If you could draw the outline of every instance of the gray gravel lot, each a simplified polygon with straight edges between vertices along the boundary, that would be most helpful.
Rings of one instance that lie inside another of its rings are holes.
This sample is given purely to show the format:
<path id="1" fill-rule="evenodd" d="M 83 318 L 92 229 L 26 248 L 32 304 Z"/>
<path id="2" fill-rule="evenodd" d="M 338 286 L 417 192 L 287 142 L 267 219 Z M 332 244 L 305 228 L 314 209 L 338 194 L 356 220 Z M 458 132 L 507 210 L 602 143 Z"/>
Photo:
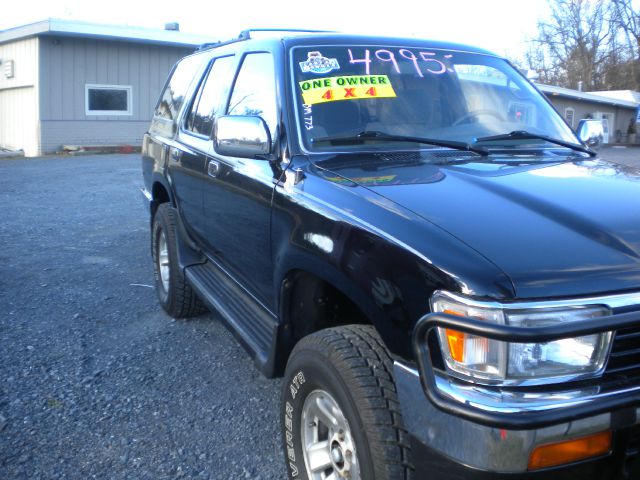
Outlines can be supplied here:
<path id="1" fill-rule="evenodd" d="M 281 381 L 264 379 L 238 343 L 214 314 L 187 321 L 174 321 L 161 311 L 152 288 L 152 269 L 149 251 L 148 219 L 135 187 L 140 183 L 139 155 L 111 155 L 0 161 L 0 204 L 3 208 L 0 236 L 0 479 L 120 479 L 209 478 L 214 479 L 285 478 L 285 471 L 280 449 L 278 410 Z"/>
<path id="2" fill-rule="evenodd" d="M 605 147 L 601 149 L 599 153 L 601 157 L 607 160 L 627 166 L 632 167 L 640 167 L 640 146 L 636 146 L 632 147 Z"/>
<path id="3" fill-rule="evenodd" d="M 149 247 L 148 218 L 136 191 L 140 181 L 139 155 L 111 155 L 36 159 L 0 160 L 0 204 L 4 208 L 0 229 L 0 479 L 162 479 L 166 478 L 257 479 L 286 478 L 280 450 L 278 411 L 281 381 L 264 379 L 239 345 L 214 314 L 188 321 L 173 321 L 159 308 L 154 291 Z M 616 149 L 604 148 L 601 157 L 630 166 L 640 166 L 640 148 Z"/>

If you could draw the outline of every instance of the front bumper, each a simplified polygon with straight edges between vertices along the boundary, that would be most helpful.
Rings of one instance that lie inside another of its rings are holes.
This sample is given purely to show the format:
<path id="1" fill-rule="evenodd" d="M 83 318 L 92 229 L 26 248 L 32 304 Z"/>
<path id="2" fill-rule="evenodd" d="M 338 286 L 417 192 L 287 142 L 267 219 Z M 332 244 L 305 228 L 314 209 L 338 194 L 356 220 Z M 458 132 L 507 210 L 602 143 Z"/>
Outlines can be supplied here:
<path id="1" fill-rule="evenodd" d="M 418 463 L 428 462 L 420 468 L 434 469 L 433 463 L 446 466 L 436 478 L 498 478 L 503 475 L 509 478 L 561 478 L 566 474 L 581 474 L 585 479 L 640 478 L 640 386 L 637 381 L 619 381 L 603 386 L 592 380 L 549 387 L 519 387 L 503 388 L 483 386 L 453 378 L 433 366 L 438 354 L 430 350 L 429 334 L 434 328 L 442 327 L 506 342 L 537 343 L 607 331 L 615 331 L 639 325 L 640 312 L 613 310 L 615 314 L 591 320 L 547 327 L 527 328 L 493 324 L 475 319 L 437 313 L 427 315 L 418 322 L 414 330 L 414 346 L 417 358 L 417 369 L 395 362 L 396 383 L 406 428 L 412 437 Z M 606 431 L 613 432 L 613 444 L 609 454 L 572 464 L 532 472 L 528 471 L 530 454 L 539 446 L 577 439 Z"/>
<path id="2" fill-rule="evenodd" d="M 396 385 L 406 428 L 411 437 L 414 462 L 418 478 L 428 473 L 438 479 L 480 479 L 515 478 L 522 479 L 579 478 L 583 480 L 602 479 L 640 479 L 640 407 L 636 406 L 588 417 L 536 428 L 514 429 L 483 425 L 436 408 L 425 396 L 417 370 L 396 362 L 394 370 Z M 615 432 L 613 451 L 609 455 L 580 463 L 532 472 L 526 470 L 530 454 L 536 446 L 601 432 L 609 429 Z"/>
<path id="3" fill-rule="evenodd" d="M 640 405 L 640 383 L 621 385 L 609 390 L 603 390 L 594 382 L 591 386 L 573 389 L 569 387 L 555 392 L 530 390 L 524 388 L 500 389 L 483 388 L 473 383 L 456 382 L 438 374 L 433 364 L 436 353 L 430 348 L 429 335 L 435 328 L 445 328 L 504 342 L 525 343 L 539 343 L 618 330 L 636 326 L 640 323 L 640 311 L 631 311 L 592 319 L 581 322 L 572 322 L 558 325 L 532 328 L 489 323 L 481 320 L 439 313 L 428 314 L 421 318 L 415 326 L 413 338 L 423 390 L 427 397 L 438 409 L 483 425 L 511 429 L 528 429 L 554 425 L 568 421 Z"/>

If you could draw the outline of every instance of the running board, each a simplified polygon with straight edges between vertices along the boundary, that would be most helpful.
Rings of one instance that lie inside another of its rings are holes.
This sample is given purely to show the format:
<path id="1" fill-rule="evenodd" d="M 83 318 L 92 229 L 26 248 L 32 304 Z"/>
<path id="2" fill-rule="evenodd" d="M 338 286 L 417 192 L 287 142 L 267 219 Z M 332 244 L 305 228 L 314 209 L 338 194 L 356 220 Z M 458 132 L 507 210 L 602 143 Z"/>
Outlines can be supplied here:
<path id="1" fill-rule="evenodd" d="M 270 377 L 274 376 L 275 354 L 275 347 L 278 325 L 277 318 L 240 287 L 223 271 L 210 260 L 203 264 L 193 265 L 185 268 L 185 276 L 202 301 L 210 308 L 218 312 L 226 322 L 230 329 L 252 356 L 257 366 L 265 376 Z"/>

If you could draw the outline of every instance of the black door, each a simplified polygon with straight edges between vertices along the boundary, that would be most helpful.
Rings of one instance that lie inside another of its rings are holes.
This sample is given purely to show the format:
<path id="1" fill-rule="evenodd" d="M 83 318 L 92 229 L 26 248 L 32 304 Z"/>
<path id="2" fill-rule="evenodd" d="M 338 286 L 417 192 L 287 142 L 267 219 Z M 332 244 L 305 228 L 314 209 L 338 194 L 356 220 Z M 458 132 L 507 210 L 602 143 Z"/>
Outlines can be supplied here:
<path id="1" fill-rule="evenodd" d="M 204 188 L 204 214 L 206 218 L 206 242 L 210 254 L 258 299 L 267 307 L 273 307 L 273 277 L 270 244 L 270 213 L 272 196 L 274 188 L 274 172 L 269 161 L 218 156 L 214 154 L 207 164 L 208 173 Z M 269 53 L 250 53 L 244 56 L 231 94 L 227 111 L 227 115 L 257 115 L 262 117 L 270 128 L 272 138 L 276 138 L 277 112 L 276 85 L 273 56 Z"/>
<path id="2" fill-rule="evenodd" d="M 184 140 L 180 139 L 168 145 L 168 174 L 173 190 L 179 213 L 184 225 L 190 233 L 199 233 L 204 223 L 202 206 L 203 172 L 206 159 L 201 156 L 200 152 L 189 145 L 183 144 Z"/>
<path id="3" fill-rule="evenodd" d="M 155 141 L 162 145 L 161 154 L 163 158 L 161 163 L 167 165 L 169 180 L 181 217 L 187 225 L 202 223 L 202 191 L 204 159 L 200 158 L 189 146 L 183 145 L 180 136 L 180 117 L 184 104 L 192 97 L 192 93 L 196 88 L 205 66 L 203 56 L 192 56 L 181 60 L 173 70 L 166 84 L 155 112 L 150 130 Z"/>
<path id="4" fill-rule="evenodd" d="M 203 208 L 203 184 L 207 175 L 207 164 L 213 149 L 211 137 L 214 119 L 220 107 L 226 100 L 236 61 L 234 55 L 213 59 L 205 72 L 181 125 L 178 134 L 178 143 L 171 148 L 169 164 L 174 176 L 179 175 L 179 180 L 175 177 L 176 193 L 182 205 L 180 213 L 190 234 L 196 236 L 200 242 L 206 241 L 206 219 Z"/>

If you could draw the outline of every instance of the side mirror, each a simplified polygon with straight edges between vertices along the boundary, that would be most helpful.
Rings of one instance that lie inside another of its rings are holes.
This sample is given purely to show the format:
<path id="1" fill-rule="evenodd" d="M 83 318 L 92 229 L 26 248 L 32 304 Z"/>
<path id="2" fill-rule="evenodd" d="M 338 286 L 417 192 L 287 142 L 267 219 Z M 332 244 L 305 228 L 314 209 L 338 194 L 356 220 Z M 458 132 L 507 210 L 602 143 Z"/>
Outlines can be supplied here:
<path id="1" fill-rule="evenodd" d="M 268 156 L 271 152 L 271 136 L 268 128 L 265 122 L 261 117 L 255 116 L 221 116 L 216 119 L 214 133 L 214 150 L 221 155 L 246 158 L 254 158 L 262 156 Z"/>
<path id="2" fill-rule="evenodd" d="M 589 147 L 593 149 L 598 149 L 603 144 L 604 138 L 604 128 L 601 120 L 583 119 L 579 123 L 577 129 L 577 133 L 580 140 Z"/>

